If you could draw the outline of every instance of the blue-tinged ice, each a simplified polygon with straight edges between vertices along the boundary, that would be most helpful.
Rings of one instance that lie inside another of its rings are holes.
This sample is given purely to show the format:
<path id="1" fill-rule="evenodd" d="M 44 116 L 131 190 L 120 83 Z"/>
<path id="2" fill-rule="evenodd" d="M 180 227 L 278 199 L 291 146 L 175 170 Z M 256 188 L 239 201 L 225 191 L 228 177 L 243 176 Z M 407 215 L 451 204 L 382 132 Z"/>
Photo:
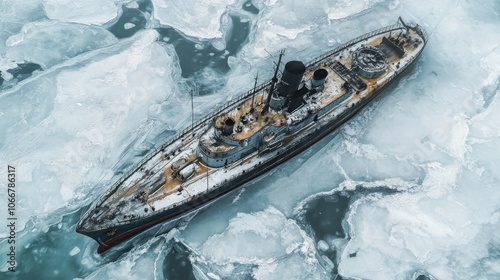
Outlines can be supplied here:
<path id="1" fill-rule="evenodd" d="M 127 3 L 132 2 L 132 0 L 103 0 L 99 1 L 91 0 L 82 0 L 78 1 L 64 0 L 43 0 L 43 7 L 48 18 L 54 20 L 65 22 L 81 23 L 84 24 L 102 25 L 111 21 L 117 18 L 121 12 L 121 5 Z"/>
<path id="2" fill-rule="evenodd" d="M 5 48 L 5 41 L 13 34 L 15 34 L 21 30 L 22 26 L 26 23 L 40 20 L 45 17 L 42 4 L 42 0 L 15 0 L 11 1 L 0 1 L 0 8 L 1 13 L 0 20 L 0 58 Z"/>
<path id="3" fill-rule="evenodd" d="M 7 47 L 5 56 L 16 61 L 27 61 L 39 64 L 44 68 L 48 68 L 54 65 L 77 55 L 91 50 L 116 44 L 119 41 L 110 32 L 103 28 L 95 26 L 89 26 L 81 24 L 71 24 L 52 21 L 44 21 L 40 22 L 29 23 L 23 26 L 22 30 L 18 33 L 9 37 L 6 42 Z"/>
<path id="4" fill-rule="evenodd" d="M 302 279 L 318 279 L 326 276 L 326 272 L 321 267 L 315 257 L 316 253 L 314 242 L 297 224 L 294 220 L 287 218 L 276 208 L 268 207 L 262 211 L 251 213 L 239 213 L 229 221 L 227 228 L 219 234 L 211 235 L 204 243 L 199 246 L 199 254 L 197 262 L 209 264 L 215 274 L 222 278 L 229 277 L 236 272 L 236 266 L 252 266 L 251 273 L 255 279 L 281 279 L 296 276 Z"/>
<path id="5" fill-rule="evenodd" d="M 500 217 L 498 213 L 500 194 L 498 187 L 498 156 L 498 120 L 498 95 L 500 74 L 496 65 L 498 44 L 486 39 L 495 34 L 493 25 L 498 24 L 498 19 L 477 17 L 470 9 L 472 3 L 445 2 L 428 7 L 442 17 L 432 17 L 427 8 L 405 0 L 399 5 L 408 9 L 423 22 L 432 36 L 421 63 L 417 67 L 415 78 L 404 79 L 391 95 L 376 106 L 369 119 L 370 125 L 362 125 L 364 131 L 356 136 L 361 148 L 364 143 L 369 143 L 385 156 L 388 166 L 380 165 L 380 160 L 374 161 L 349 149 L 342 156 L 340 163 L 351 178 L 371 176 L 388 167 L 392 172 L 408 178 L 415 176 L 417 186 L 410 191 L 382 197 L 369 197 L 356 203 L 352 208 L 348 219 L 351 238 L 344 250 L 339 265 L 339 273 L 344 276 L 367 279 L 396 279 L 408 277 L 417 268 L 423 269 L 438 279 L 493 279 L 499 277 L 500 271 L 495 255 L 499 248 Z M 352 124 L 363 123 L 363 119 L 357 118 Z"/>
<path id="6" fill-rule="evenodd" d="M 95 268 L 92 273 L 81 279 L 89 280 L 112 279 L 126 279 L 133 280 L 156 279 L 164 279 L 162 268 L 165 257 L 171 249 L 165 238 L 161 237 L 155 237 L 142 244 L 136 246 L 116 260 L 107 262 L 99 267 Z M 98 263 L 102 261 L 98 255 L 94 252 L 86 252 L 86 258 L 91 259 Z"/>

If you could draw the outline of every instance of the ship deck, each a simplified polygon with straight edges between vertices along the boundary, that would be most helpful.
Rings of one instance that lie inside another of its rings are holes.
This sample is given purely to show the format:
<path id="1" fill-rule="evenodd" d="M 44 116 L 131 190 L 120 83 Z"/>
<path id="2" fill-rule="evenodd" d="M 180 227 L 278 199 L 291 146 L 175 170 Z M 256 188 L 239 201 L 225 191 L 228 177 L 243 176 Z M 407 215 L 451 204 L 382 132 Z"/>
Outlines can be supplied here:
<path id="1" fill-rule="evenodd" d="M 279 126 L 286 124 L 286 116 L 284 112 L 278 112 L 270 110 L 265 116 L 261 115 L 264 108 L 264 104 L 267 94 L 266 89 L 256 93 L 253 103 L 251 98 L 242 103 L 237 109 L 232 111 L 225 115 L 219 117 L 215 122 L 215 129 L 222 129 L 224 125 L 224 121 L 228 118 L 231 118 L 236 121 L 235 127 L 241 126 L 244 128 L 240 131 L 235 131 L 232 135 L 228 136 L 229 139 L 240 141 L 248 138 L 268 125 Z M 253 120 L 243 125 L 241 121 L 242 117 L 249 118 Z M 252 109 L 252 102 L 253 104 L 253 112 Z"/>
<path id="2" fill-rule="evenodd" d="M 395 77 L 401 70 L 412 62 L 421 52 L 425 44 L 408 44 L 404 46 L 405 53 L 403 57 L 391 56 L 388 61 L 388 70 L 375 79 L 362 79 L 366 84 L 366 88 L 352 94 L 338 106 L 325 114 L 318 121 L 307 126 L 295 135 L 291 135 L 283 138 L 280 145 L 271 153 L 261 153 L 253 152 L 243 159 L 220 168 L 211 168 L 197 158 L 196 153 L 199 141 L 203 141 L 202 131 L 208 131 L 212 129 L 222 129 L 225 118 L 230 117 L 236 121 L 235 128 L 244 116 L 249 116 L 252 105 L 252 96 L 239 103 L 215 119 L 215 128 L 209 128 L 213 121 L 208 120 L 195 131 L 191 132 L 193 137 L 180 138 L 173 144 L 153 156 L 110 193 L 106 197 L 87 217 L 87 221 L 84 226 L 89 230 L 110 227 L 149 216 L 156 212 L 169 209 L 215 189 L 221 184 L 243 174 L 247 171 L 285 152 L 311 130 L 331 122 L 338 115 L 354 106 L 369 97 Z M 360 41 L 347 48 L 329 56 L 308 69 L 303 80 L 310 79 L 315 69 L 320 67 L 328 71 L 328 77 L 323 91 L 317 94 L 318 110 L 330 104 L 346 93 L 346 89 L 342 86 L 345 81 L 332 67 L 333 63 L 340 63 L 349 68 L 352 66 L 352 59 L 348 52 L 365 44 L 375 46 L 381 43 L 383 37 L 390 33 L 395 36 L 404 28 L 393 30 Z M 266 87 L 255 93 L 253 104 L 254 109 L 252 117 L 256 120 L 245 125 L 244 129 L 230 136 L 232 140 L 244 140 L 269 125 L 278 126 L 286 125 L 288 113 L 283 111 L 278 112 L 270 111 L 265 116 L 260 115 L 268 88 Z M 194 166 L 194 173 L 188 178 L 182 179 L 175 175 L 172 166 L 181 159 L 185 160 Z M 213 150 L 220 151 L 231 149 L 231 145 L 225 145 L 221 143 Z M 113 210 L 98 213 L 95 209 L 106 207 Z M 409 29 L 410 36 L 420 38 L 414 30 Z M 423 43 L 425 38 L 421 38 Z"/>

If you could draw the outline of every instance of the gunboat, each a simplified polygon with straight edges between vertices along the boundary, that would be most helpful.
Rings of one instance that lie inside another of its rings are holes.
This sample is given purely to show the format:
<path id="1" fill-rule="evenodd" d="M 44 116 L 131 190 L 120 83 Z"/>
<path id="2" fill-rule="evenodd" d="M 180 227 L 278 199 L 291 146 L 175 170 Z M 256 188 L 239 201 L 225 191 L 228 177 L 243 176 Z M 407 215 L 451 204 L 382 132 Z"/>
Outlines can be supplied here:
<path id="1" fill-rule="evenodd" d="M 296 60 L 287 62 L 279 76 L 283 51 L 281 51 L 272 79 L 252 89 L 224 105 L 169 139 L 163 144 L 149 153 L 139 162 L 133 166 L 98 199 L 82 216 L 77 226 L 76 232 L 89 236 L 99 243 L 98 253 L 102 253 L 125 240 L 158 224 L 177 219 L 256 178 L 302 152 L 347 121 L 378 95 L 420 56 L 428 39 L 425 31 L 415 23 L 405 23 L 400 17 L 396 24 L 379 29 L 349 41 L 305 64 Z"/>

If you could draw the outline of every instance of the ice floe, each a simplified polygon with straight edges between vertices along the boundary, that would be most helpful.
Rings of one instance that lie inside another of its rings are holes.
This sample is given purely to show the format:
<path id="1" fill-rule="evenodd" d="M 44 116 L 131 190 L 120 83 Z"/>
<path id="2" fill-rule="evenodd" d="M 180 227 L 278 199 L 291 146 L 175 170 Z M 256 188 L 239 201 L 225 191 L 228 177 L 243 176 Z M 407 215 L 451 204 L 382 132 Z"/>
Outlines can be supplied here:
<path id="1" fill-rule="evenodd" d="M 46 14 L 49 19 L 58 20 L 58 21 L 80 23 L 85 24 L 102 25 L 116 19 L 121 11 L 121 5 L 125 3 L 133 1 L 121 0 L 107 0 L 103 1 L 87 0 L 78 1 L 58 0 L 43 0 L 43 6 Z"/>

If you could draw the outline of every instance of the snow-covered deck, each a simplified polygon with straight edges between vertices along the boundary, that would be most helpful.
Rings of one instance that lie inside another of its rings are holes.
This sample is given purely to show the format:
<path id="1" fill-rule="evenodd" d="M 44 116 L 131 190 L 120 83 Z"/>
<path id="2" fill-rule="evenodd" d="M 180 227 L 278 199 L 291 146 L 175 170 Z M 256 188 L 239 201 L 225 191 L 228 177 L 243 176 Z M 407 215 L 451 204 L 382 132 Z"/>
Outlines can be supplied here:
<path id="1" fill-rule="evenodd" d="M 354 94 L 312 123 L 300 130 L 296 133 L 280 140 L 282 144 L 277 146 L 273 153 L 259 154 L 255 152 L 236 162 L 220 168 L 211 168 L 195 157 L 199 141 L 207 141 L 211 138 L 207 136 L 179 138 L 147 161 L 135 172 L 122 182 L 120 186 L 101 203 L 99 209 L 108 208 L 110 211 L 94 212 L 88 220 L 86 226 L 91 227 L 105 228 L 143 218 L 187 202 L 194 198 L 207 193 L 219 187 L 228 181 L 247 172 L 289 149 L 312 131 L 330 123 L 339 115 L 358 104 L 364 99 L 369 97 L 386 84 L 409 65 L 418 55 L 424 47 L 425 38 L 421 38 L 417 32 L 410 30 L 410 36 L 422 39 L 420 44 L 408 44 L 405 48 L 405 54 L 400 59 L 390 58 L 387 71 L 375 79 L 364 79 L 367 85 L 365 89 Z M 391 29 L 374 37 L 368 38 L 351 45 L 349 48 L 328 56 L 323 61 L 318 61 L 315 68 L 309 68 L 305 76 L 306 81 L 316 69 L 321 68 L 328 70 L 328 79 L 322 92 L 310 96 L 304 109 L 318 111 L 334 101 L 347 92 L 342 87 L 344 81 L 334 70 L 328 67 L 335 61 L 339 61 L 348 67 L 352 64 L 349 54 L 354 50 L 365 44 L 375 44 L 390 32 L 395 31 Z M 243 130 L 232 137 L 236 140 L 247 138 L 268 125 L 280 126 L 286 124 L 286 119 L 289 114 L 284 112 L 270 112 L 264 117 L 260 115 Z M 242 115 L 248 115 L 252 106 L 252 96 L 247 95 L 247 99 L 215 121 L 215 129 L 222 127 L 224 117 L 230 116 L 239 122 Z M 184 180 L 173 176 L 172 165 L 182 159 L 187 159 L 181 170 L 191 164 L 195 174 Z M 261 111 L 263 106 L 262 102 L 266 90 L 264 86 L 255 94 L 254 105 L 254 114 Z M 202 131 L 213 131 L 207 126 L 213 122 L 207 120 L 205 124 L 192 131 L 192 135 L 200 135 Z"/>

